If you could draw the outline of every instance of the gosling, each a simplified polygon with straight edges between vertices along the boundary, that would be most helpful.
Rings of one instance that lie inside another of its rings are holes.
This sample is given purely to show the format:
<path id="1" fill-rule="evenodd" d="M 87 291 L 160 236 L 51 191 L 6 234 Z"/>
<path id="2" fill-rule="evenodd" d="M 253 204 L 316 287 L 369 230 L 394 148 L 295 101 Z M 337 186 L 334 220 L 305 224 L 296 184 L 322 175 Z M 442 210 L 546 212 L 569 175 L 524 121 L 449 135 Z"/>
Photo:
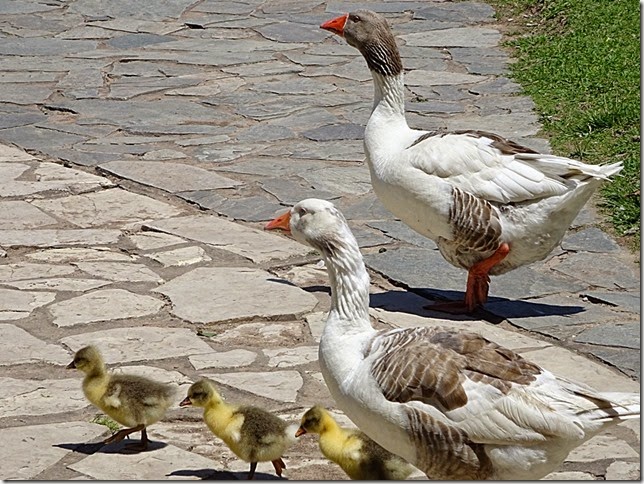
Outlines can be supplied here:
<path id="1" fill-rule="evenodd" d="M 234 405 L 226 403 L 216 389 L 215 383 L 211 380 L 205 378 L 196 382 L 189 388 L 187 396 L 180 404 L 181 407 L 188 406 L 204 407 L 203 418 L 210 430 L 228 446 L 235 455 L 244 461 L 250 463 L 250 470 L 247 479 L 253 479 L 258 462 L 266 462 L 271 461 L 277 475 L 281 477 L 283 471 L 286 467 L 282 457 L 285 452 L 295 441 L 294 433 L 297 426 L 288 424 L 278 417 L 260 408 L 249 406 Z"/>
<path id="2" fill-rule="evenodd" d="M 175 392 L 175 388 L 167 384 L 158 382 L 141 376 L 133 375 L 108 373 L 101 355 L 96 346 L 88 346 L 77 351 L 72 362 L 68 365 L 66 369 L 77 369 L 86 374 L 81 387 L 86 397 L 91 403 L 117 422 L 126 427 L 102 442 L 106 444 L 119 442 L 133 432 L 141 431 L 141 440 L 139 444 L 131 444 L 127 446 L 128 450 L 147 450 L 148 444 L 147 427 L 163 418 L 168 408 L 172 405 Z"/>
<path id="3" fill-rule="evenodd" d="M 298 437 L 309 432 L 319 434 L 319 444 L 322 454 L 328 459 L 338 464 L 352 480 L 405 480 L 413 471 L 413 467 L 403 459 L 391 453 L 372 440 L 364 433 L 356 429 L 348 429 L 340 427 L 327 410 L 319 406 L 314 406 L 303 415 L 300 426 L 295 435 Z"/>

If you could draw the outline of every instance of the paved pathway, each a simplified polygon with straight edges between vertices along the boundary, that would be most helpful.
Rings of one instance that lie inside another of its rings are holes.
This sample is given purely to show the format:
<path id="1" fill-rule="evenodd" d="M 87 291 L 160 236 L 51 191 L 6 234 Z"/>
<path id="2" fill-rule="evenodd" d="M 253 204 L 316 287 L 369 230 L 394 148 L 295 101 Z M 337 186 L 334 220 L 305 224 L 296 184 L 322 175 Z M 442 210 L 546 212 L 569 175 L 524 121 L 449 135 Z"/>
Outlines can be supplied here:
<path id="1" fill-rule="evenodd" d="M 493 302 L 471 322 L 447 321 L 422 309 L 428 297 L 454 297 L 464 288 L 465 275 L 444 262 L 432 244 L 408 230 L 381 207 L 371 192 L 360 139 L 371 107 L 372 88 L 368 71 L 358 53 L 316 26 L 342 10 L 367 5 L 388 15 L 400 40 L 407 73 L 409 124 L 425 128 L 476 128 L 494 131 L 547 150 L 529 99 L 516 95 L 520 88 L 506 78 L 507 55 L 498 45 L 500 38 L 491 8 L 481 3 L 378 2 L 151 0 L 147 2 L 78 0 L 68 2 L 24 0 L 0 4 L 0 238 L 0 429 L 2 478 L 77 479 L 244 478 L 247 467 L 208 434 L 197 410 L 177 408 L 151 430 L 151 438 L 165 443 L 137 456 L 114 453 L 115 447 L 93 444 L 109 434 L 81 395 L 79 374 L 64 370 L 73 352 L 89 342 L 98 344 L 110 365 L 177 383 L 179 400 L 192 380 L 204 374 L 220 382 L 228 400 L 259 404 L 295 421 L 314 402 L 333 407 L 317 366 L 316 345 L 329 303 L 326 275 L 314 253 L 280 235 L 261 231 L 264 222 L 297 200 L 312 196 L 334 199 L 354 227 L 373 277 L 372 317 L 383 327 L 441 323 L 475 329 L 554 371 L 606 390 L 639 389 L 639 274 L 632 258 L 601 230 L 591 210 L 584 210 L 560 247 L 548 260 L 492 280 Z M 639 478 L 639 421 L 619 426 L 573 452 L 556 478 Z M 322 458 L 312 438 L 304 438 L 287 454 L 287 479 L 344 478 L 342 471 Z M 260 478 L 272 477 L 272 465 L 259 464 Z"/>

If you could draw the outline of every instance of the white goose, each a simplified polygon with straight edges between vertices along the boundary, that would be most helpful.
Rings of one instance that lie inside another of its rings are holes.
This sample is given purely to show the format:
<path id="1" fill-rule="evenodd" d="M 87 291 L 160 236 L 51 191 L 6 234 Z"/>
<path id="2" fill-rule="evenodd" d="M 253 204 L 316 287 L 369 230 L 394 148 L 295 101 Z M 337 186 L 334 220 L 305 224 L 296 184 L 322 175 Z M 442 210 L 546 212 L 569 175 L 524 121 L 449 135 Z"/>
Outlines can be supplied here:
<path id="1" fill-rule="evenodd" d="M 570 451 L 594 435 L 626 418 L 637 418 L 639 414 L 639 394 L 600 393 L 588 387 L 557 377 L 513 352 L 470 332 L 424 327 L 377 331 L 371 326 L 368 312 L 369 280 L 358 245 L 343 216 L 330 202 L 311 199 L 299 202 L 288 212 L 270 222 L 266 229 L 282 228 L 290 231 L 295 239 L 319 250 L 326 264 L 332 293 L 332 305 L 320 340 L 319 361 L 326 384 L 338 405 L 361 430 L 380 445 L 423 470 L 430 479 L 538 479 L 558 468 Z"/>
<path id="2" fill-rule="evenodd" d="M 414 230 L 436 242 L 443 257 L 453 265 L 469 270 L 465 302 L 435 305 L 431 308 L 452 312 L 470 312 L 487 300 L 489 276 L 501 274 L 523 265 L 544 259 L 561 240 L 567 228 L 601 182 L 622 169 L 621 162 L 600 166 L 588 165 L 572 159 L 539 153 L 494 134 L 480 131 L 430 132 L 409 128 L 405 119 L 403 67 L 395 40 L 385 18 L 369 10 L 359 10 L 326 22 L 320 27 L 343 37 L 362 53 L 372 74 L 375 90 L 373 110 L 365 130 L 364 146 L 374 191 L 384 206 Z"/>

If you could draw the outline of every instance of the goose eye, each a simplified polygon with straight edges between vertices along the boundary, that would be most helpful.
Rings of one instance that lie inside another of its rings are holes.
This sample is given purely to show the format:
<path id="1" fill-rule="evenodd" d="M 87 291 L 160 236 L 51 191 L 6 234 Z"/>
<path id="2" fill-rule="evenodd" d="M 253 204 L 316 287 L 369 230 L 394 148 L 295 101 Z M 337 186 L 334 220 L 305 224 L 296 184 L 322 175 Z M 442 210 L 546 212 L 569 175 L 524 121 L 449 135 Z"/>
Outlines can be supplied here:
<path id="1" fill-rule="evenodd" d="M 299 207 L 298 211 L 298 215 L 301 217 L 308 213 L 307 209 L 303 207 Z"/>
<path id="2" fill-rule="evenodd" d="M 349 16 L 349 19 L 354 22 L 360 22 L 361 20 L 360 16 L 355 14 L 353 14 Z"/>

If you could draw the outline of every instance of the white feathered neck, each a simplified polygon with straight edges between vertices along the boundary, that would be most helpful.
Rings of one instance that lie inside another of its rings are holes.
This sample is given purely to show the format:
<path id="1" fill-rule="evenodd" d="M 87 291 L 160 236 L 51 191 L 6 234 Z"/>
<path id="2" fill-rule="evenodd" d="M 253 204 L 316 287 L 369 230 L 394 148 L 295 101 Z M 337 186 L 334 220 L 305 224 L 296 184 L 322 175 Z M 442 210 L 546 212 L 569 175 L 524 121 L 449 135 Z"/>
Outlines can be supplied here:
<path id="1" fill-rule="evenodd" d="M 348 227 L 342 223 L 332 237 L 327 237 L 322 243 L 317 245 L 325 262 L 330 281 L 332 301 L 328 321 L 335 321 L 347 331 L 359 332 L 373 330 L 369 317 L 369 292 L 370 280 L 359 249 L 358 243 Z"/>

